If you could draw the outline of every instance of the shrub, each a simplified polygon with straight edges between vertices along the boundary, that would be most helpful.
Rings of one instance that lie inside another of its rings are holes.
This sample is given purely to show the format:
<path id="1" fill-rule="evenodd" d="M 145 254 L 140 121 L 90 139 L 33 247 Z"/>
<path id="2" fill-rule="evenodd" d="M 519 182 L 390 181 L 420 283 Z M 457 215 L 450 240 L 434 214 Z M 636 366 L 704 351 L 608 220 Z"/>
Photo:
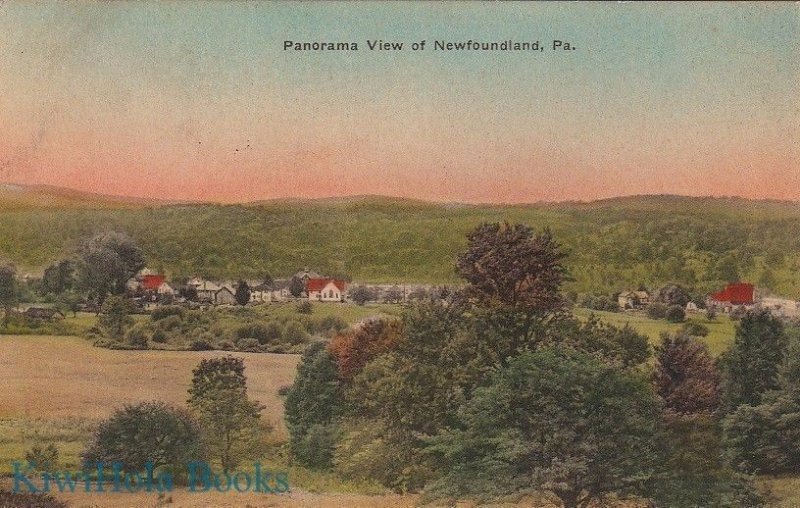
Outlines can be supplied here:
<path id="1" fill-rule="evenodd" d="M 676 323 L 683 322 L 685 319 L 685 312 L 684 308 L 679 305 L 671 305 L 666 311 L 664 316 L 669 322 Z"/>
<path id="2" fill-rule="evenodd" d="M 201 460 L 205 454 L 200 440 L 201 431 L 200 426 L 186 410 L 172 406 L 160 401 L 138 403 L 134 405 L 126 405 L 100 424 L 82 455 L 84 463 L 93 464 L 99 462 L 107 464 L 119 462 L 125 471 L 132 472 L 142 471 L 148 462 L 152 462 L 155 468 L 165 467 L 181 471 L 192 461 Z"/>
<path id="3" fill-rule="evenodd" d="M 260 343 L 257 339 L 253 338 L 241 338 L 236 343 L 236 347 L 239 351 L 254 352 L 261 352 Z"/>
<path id="4" fill-rule="evenodd" d="M 58 450 L 54 444 L 51 443 L 45 447 L 35 444 L 25 455 L 26 461 L 39 471 L 53 471 L 58 462 L 59 454 Z"/>
<path id="5" fill-rule="evenodd" d="M 196 339 L 191 341 L 188 347 L 189 351 L 205 351 L 214 349 L 213 345 L 208 342 L 207 340 L 203 339 Z"/>
<path id="6" fill-rule="evenodd" d="M 289 343 L 294 345 L 303 343 L 307 341 L 309 337 L 307 332 L 305 331 L 300 323 L 296 321 L 291 321 L 293 322 L 288 323 L 284 331 L 284 340 Z"/>
<path id="7" fill-rule="evenodd" d="M 162 329 L 158 328 L 153 331 L 151 338 L 152 341 L 158 343 L 166 343 L 168 338 L 167 334 L 162 330 Z"/>
<path id="8" fill-rule="evenodd" d="M 666 318 L 667 306 L 661 303 L 656 302 L 650 304 L 647 309 L 647 315 L 652 319 L 661 319 Z"/>
<path id="9" fill-rule="evenodd" d="M 176 330 L 180 328 L 182 324 L 182 320 L 180 316 L 174 315 L 170 315 L 158 321 L 157 324 L 160 329 L 167 331 L 171 331 Z"/>
<path id="10" fill-rule="evenodd" d="M 126 335 L 126 340 L 127 344 L 135 348 L 147 349 L 148 343 L 148 335 L 147 331 L 144 327 L 140 326 L 135 326 L 128 331 Z"/>
<path id="11" fill-rule="evenodd" d="M 15 493 L 0 490 L 0 506 L 5 507 L 28 508 L 67 508 L 68 505 L 49 494 L 35 493 L 37 494 L 27 493 Z"/>
<path id="12" fill-rule="evenodd" d="M 312 314 L 313 310 L 313 305 L 308 301 L 303 301 L 298 304 L 296 308 L 296 311 L 301 314 Z"/>
<path id="13" fill-rule="evenodd" d="M 151 313 L 151 320 L 155 322 L 171 316 L 178 316 L 181 320 L 186 316 L 186 311 L 183 307 L 177 306 L 161 306 L 154 309 Z"/>
<path id="14" fill-rule="evenodd" d="M 317 328 L 320 333 L 327 336 L 332 336 L 347 329 L 349 325 L 345 320 L 338 316 L 325 316 L 319 323 Z"/>
<path id="15" fill-rule="evenodd" d="M 692 336 L 699 337 L 706 337 L 710 332 L 708 328 L 704 325 L 693 321 L 689 321 L 682 327 L 682 331 L 687 334 Z"/>

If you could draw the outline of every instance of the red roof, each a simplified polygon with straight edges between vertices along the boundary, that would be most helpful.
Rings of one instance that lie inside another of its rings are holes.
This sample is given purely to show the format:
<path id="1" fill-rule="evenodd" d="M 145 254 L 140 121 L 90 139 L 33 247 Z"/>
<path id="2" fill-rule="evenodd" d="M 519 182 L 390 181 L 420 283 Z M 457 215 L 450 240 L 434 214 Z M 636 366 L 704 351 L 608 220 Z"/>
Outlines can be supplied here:
<path id="1" fill-rule="evenodd" d="M 328 284 L 332 282 L 339 290 L 343 292 L 345 290 L 346 282 L 342 280 L 323 278 L 309 278 L 306 284 L 306 289 L 308 292 L 315 291 L 322 291 Z"/>
<path id="2" fill-rule="evenodd" d="M 727 302 L 736 305 L 743 305 L 755 303 L 755 289 L 753 285 L 748 283 L 731 283 L 723 290 L 711 295 L 712 299 L 719 302 Z"/>
<path id="3" fill-rule="evenodd" d="M 141 279 L 141 285 L 142 289 L 147 290 L 157 290 L 161 284 L 165 282 L 165 275 L 144 275 Z"/>

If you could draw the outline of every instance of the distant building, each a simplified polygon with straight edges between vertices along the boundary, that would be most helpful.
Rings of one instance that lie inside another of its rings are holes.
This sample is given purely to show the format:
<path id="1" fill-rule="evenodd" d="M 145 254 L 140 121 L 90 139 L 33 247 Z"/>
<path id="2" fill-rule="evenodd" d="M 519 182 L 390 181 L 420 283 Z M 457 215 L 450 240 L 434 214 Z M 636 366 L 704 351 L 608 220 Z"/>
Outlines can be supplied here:
<path id="1" fill-rule="evenodd" d="M 214 294 L 213 303 L 220 305 L 228 304 L 229 305 L 235 305 L 237 302 L 235 297 L 235 293 L 230 287 L 224 286 L 218 289 Z"/>
<path id="2" fill-rule="evenodd" d="M 26 309 L 23 314 L 28 318 L 46 320 L 63 319 L 65 316 L 60 310 L 53 308 L 29 307 L 31 308 Z"/>
<path id="3" fill-rule="evenodd" d="M 744 305 L 751 305 L 755 304 L 756 298 L 756 293 L 754 285 L 749 283 L 735 282 L 727 285 L 721 292 L 713 293 L 710 297 L 711 303 L 722 305 L 731 305 L 735 306 Z"/>
<path id="4" fill-rule="evenodd" d="M 328 301 L 343 301 L 345 297 L 346 286 L 346 282 L 342 280 L 323 278 L 310 278 L 305 285 L 309 300 Z"/>
<path id="5" fill-rule="evenodd" d="M 640 309 L 650 304 L 650 297 L 648 291 L 639 290 L 637 291 L 624 291 L 618 295 L 618 304 L 621 309 Z"/>

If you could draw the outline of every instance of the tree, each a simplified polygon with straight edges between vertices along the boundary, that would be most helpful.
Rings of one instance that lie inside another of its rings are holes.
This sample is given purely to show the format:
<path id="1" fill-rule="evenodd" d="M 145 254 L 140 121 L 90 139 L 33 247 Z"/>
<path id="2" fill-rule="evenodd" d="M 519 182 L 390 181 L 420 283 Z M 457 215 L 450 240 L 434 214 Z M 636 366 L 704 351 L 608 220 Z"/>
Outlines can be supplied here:
<path id="1" fill-rule="evenodd" d="M 164 467 L 185 472 L 187 465 L 193 461 L 202 460 L 205 456 L 200 437 L 201 428 L 198 423 L 186 410 L 174 407 L 160 401 L 154 401 L 127 405 L 115 411 L 113 415 L 100 423 L 89 444 L 82 454 L 82 458 L 85 464 L 103 463 L 108 467 L 114 463 L 120 463 L 126 472 L 139 472 L 144 470 L 147 463 L 152 463 L 154 468 Z"/>
<path id="2" fill-rule="evenodd" d="M 246 281 L 240 280 L 237 285 L 235 295 L 236 302 L 241 306 L 245 306 L 250 302 L 251 294 L 251 290 L 249 286 Z"/>
<path id="3" fill-rule="evenodd" d="M 561 285 L 567 278 L 567 271 L 563 264 L 565 255 L 548 230 L 536 234 L 528 226 L 493 223 L 481 225 L 467 235 L 468 243 L 467 250 L 458 256 L 456 267 L 458 274 L 469 283 L 462 294 L 482 315 L 482 319 L 486 325 L 509 342 L 509 350 L 511 354 L 534 345 L 536 335 L 554 318 L 561 317 L 568 306 L 561 292 Z M 505 363 L 507 355 L 503 355 L 501 362 Z"/>
<path id="4" fill-rule="evenodd" d="M 223 470 L 227 473 L 237 466 L 245 453 L 255 443 L 259 430 L 260 411 L 265 408 L 258 402 L 249 400 L 247 393 L 244 359 L 228 356 L 219 358 L 203 359 L 193 371 L 192 385 L 189 390 L 189 406 L 195 411 L 203 425 L 203 428 L 210 452 L 220 460 Z"/>
<path id="5" fill-rule="evenodd" d="M 311 343 L 303 355 L 293 384 L 287 395 L 285 402 L 285 416 L 290 436 L 290 449 L 294 458 L 300 463 L 313 468 L 322 469 L 331 467 L 333 455 L 333 440 L 326 440 L 327 445 L 322 448 L 321 440 L 331 437 L 332 428 L 343 409 L 343 399 L 338 377 L 338 369 L 334 358 L 327 349 L 325 341 Z"/>
<path id="6" fill-rule="evenodd" d="M 366 320 L 334 337 L 329 346 L 329 350 L 336 360 L 340 377 L 346 382 L 350 382 L 364 367 L 368 362 L 380 355 L 391 351 L 402 338 L 401 323 L 397 320 L 391 320 L 384 318 L 374 318 Z"/>
<path id="7" fill-rule="evenodd" d="M 668 308 L 667 306 L 659 302 L 655 302 L 650 304 L 647 308 L 647 315 L 652 319 L 661 319 L 665 318 Z"/>
<path id="8" fill-rule="evenodd" d="M 718 259 L 713 268 L 712 278 L 730 283 L 736 282 L 740 280 L 739 268 L 739 264 L 735 256 L 728 254 Z"/>
<path id="9" fill-rule="evenodd" d="M 733 467 L 747 473 L 770 474 L 796 473 L 800 467 L 800 409 L 800 387 L 795 389 L 778 391 L 767 394 L 761 404 L 754 406 L 743 404 L 723 420 L 723 441 L 727 457 Z"/>
<path id="10" fill-rule="evenodd" d="M 18 292 L 16 274 L 16 268 L 11 264 L 0 265 L 0 304 L 3 308 L 4 312 L 4 325 L 7 325 L 12 311 L 18 300 Z"/>
<path id="11" fill-rule="evenodd" d="M 78 250 L 79 264 L 79 279 L 84 289 L 86 289 L 90 297 L 102 303 L 109 294 L 119 295 L 125 292 L 127 281 L 146 265 L 143 253 L 136 243 L 128 236 L 123 233 L 115 232 L 108 232 L 99 234 L 84 242 Z"/>
<path id="12" fill-rule="evenodd" d="M 126 330 L 133 325 L 134 321 L 130 315 L 133 310 L 133 304 L 127 298 L 119 296 L 114 296 L 105 300 L 102 307 L 99 320 L 99 324 L 109 337 L 115 340 L 121 340 L 125 335 Z"/>
<path id="13" fill-rule="evenodd" d="M 722 355 L 720 359 L 723 378 L 723 392 L 722 407 L 724 415 L 733 412 L 739 405 L 746 404 L 757 407 L 761 402 L 762 396 L 766 391 L 779 389 L 779 371 L 788 347 L 788 341 L 782 322 L 768 311 L 763 309 L 746 312 L 737 327 L 734 342 L 731 348 Z"/>
<path id="14" fill-rule="evenodd" d="M 640 378 L 607 365 L 587 354 L 566 349 L 544 348 L 537 351 L 523 353 L 494 375 L 491 385 L 477 389 L 474 397 L 459 410 L 460 425 L 430 440 L 431 451 L 442 456 L 445 474 L 430 490 L 448 496 L 509 494 L 524 489 L 550 490 L 560 498 L 566 508 L 584 507 L 610 493 L 643 495 L 644 482 L 652 477 L 660 464 L 660 451 L 658 447 L 658 403 L 648 384 Z"/>
<path id="15" fill-rule="evenodd" d="M 714 362 L 705 344 L 685 334 L 679 333 L 672 335 L 663 332 L 660 345 L 656 349 L 656 363 L 653 375 L 653 381 L 658 395 L 662 400 L 666 410 L 675 414 L 684 414 L 713 413 L 720 403 L 720 377 Z"/>
<path id="16" fill-rule="evenodd" d="M 293 276 L 290 280 L 288 289 L 290 293 L 293 297 L 298 298 L 302 296 L 306 289 L 305 285 L 302 280 L 298 276 Z"/>
<path id="17" fill-rule="evenodd" d="M 45 269 L 42 280 L 42 285 L 41 289 L 43 294 L 60 294 L 66 291 L 73 289 L 75 280 L 75 265 L 72 260 L 66 259 L 53 264 Z"/>
<path id="18" fill-rule="evenodd" d="M 363 305 L 369 301 L 374 299 L 374 295 L 372 291 L 366 286 L 361 285 L 353 288 L 350 292 L 350 297 L 355 304 L 359 305 Z"/>
<path id="19" fill-rule="evenodd" d="M 680 285 L 676 284 L 669 284 L 660 288 L 659 288 L 654 296 L 654 300 L 667 306 L 676 306 L 685 307 L 691 300 L 691 296 L 687 290 Z"/>

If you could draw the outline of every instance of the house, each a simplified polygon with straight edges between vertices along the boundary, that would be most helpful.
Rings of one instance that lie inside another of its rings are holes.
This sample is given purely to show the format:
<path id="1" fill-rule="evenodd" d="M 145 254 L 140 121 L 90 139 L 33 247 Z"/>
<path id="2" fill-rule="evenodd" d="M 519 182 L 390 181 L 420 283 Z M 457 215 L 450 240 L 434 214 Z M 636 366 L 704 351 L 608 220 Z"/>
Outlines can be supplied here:
<path id="1" fill-rule="evenodd" d="M 230 287 L 226 286 L 222 286 L 215 292 L 212 300 L 214 304 L 219 305 L 235 305 L 237 302 L 235 297 L 235 293 Z"/>
<path id="2" fill-rule="evenodd" d="M 197 278 L 193 278 L 187 283 L 187 287 L 191 287 L 196 291 L 198 300 L 201 301 L 215 302 L 215 298 L 217 293 L 222 287 L 212 282 Z"/>
<path id="3" fill-rule="evenodd" d="M 301 280 L 305 286 L 307 285 L 308 281 L 312 279 L 321 279 L 322 277 L 321 275 L 315 272 L 307 270 L 309 268 L 303 268 L 305 269 L 294 274 L 293 278 L 297 278 Z"/>
<path id="4" fill-rule="evenodd" d="M 165 283 L 166 279 L 165 275 L 151 274 L 141 276 L 140 281 L 140 289 L 146 292 L 158 292 L 159 287 Z"/>
<path id="5" fill-rule="evenodd" d="M 53 308 L 29 307 L 31 308 L 26 309 L 23 314 L 28 318 L 46 320 L 61 319 L 65 318 L 64 314 L 60 310 Z"/>
<path id="6" fill-rule="evenodd" d="M 753 284 L 740 282 L 728 284 L 724 289 L 709 296 L 708 301 L 709 306 L 722 308 L 725 311 L 729 311 L 736 306 L 751 306 L 755 304 L 756 300 L 756 292 Z"/>
<path id="7" fill-rule="evenodd" d="M 309 300 L 327 301 L 331 302 L 334 301 L 339 302 L 345 300 L 346 282 L 342 280 L 323 278 L 310 278 L 305 285 Z"/>
<path id="8" fill-rule="evenodd" d="M 618 304 L 621 309 L 639 309 L 646 306 L 650 303 L 648 291 L 639 290 L 637 291 L 624 291 L 618 295 Z"/>

